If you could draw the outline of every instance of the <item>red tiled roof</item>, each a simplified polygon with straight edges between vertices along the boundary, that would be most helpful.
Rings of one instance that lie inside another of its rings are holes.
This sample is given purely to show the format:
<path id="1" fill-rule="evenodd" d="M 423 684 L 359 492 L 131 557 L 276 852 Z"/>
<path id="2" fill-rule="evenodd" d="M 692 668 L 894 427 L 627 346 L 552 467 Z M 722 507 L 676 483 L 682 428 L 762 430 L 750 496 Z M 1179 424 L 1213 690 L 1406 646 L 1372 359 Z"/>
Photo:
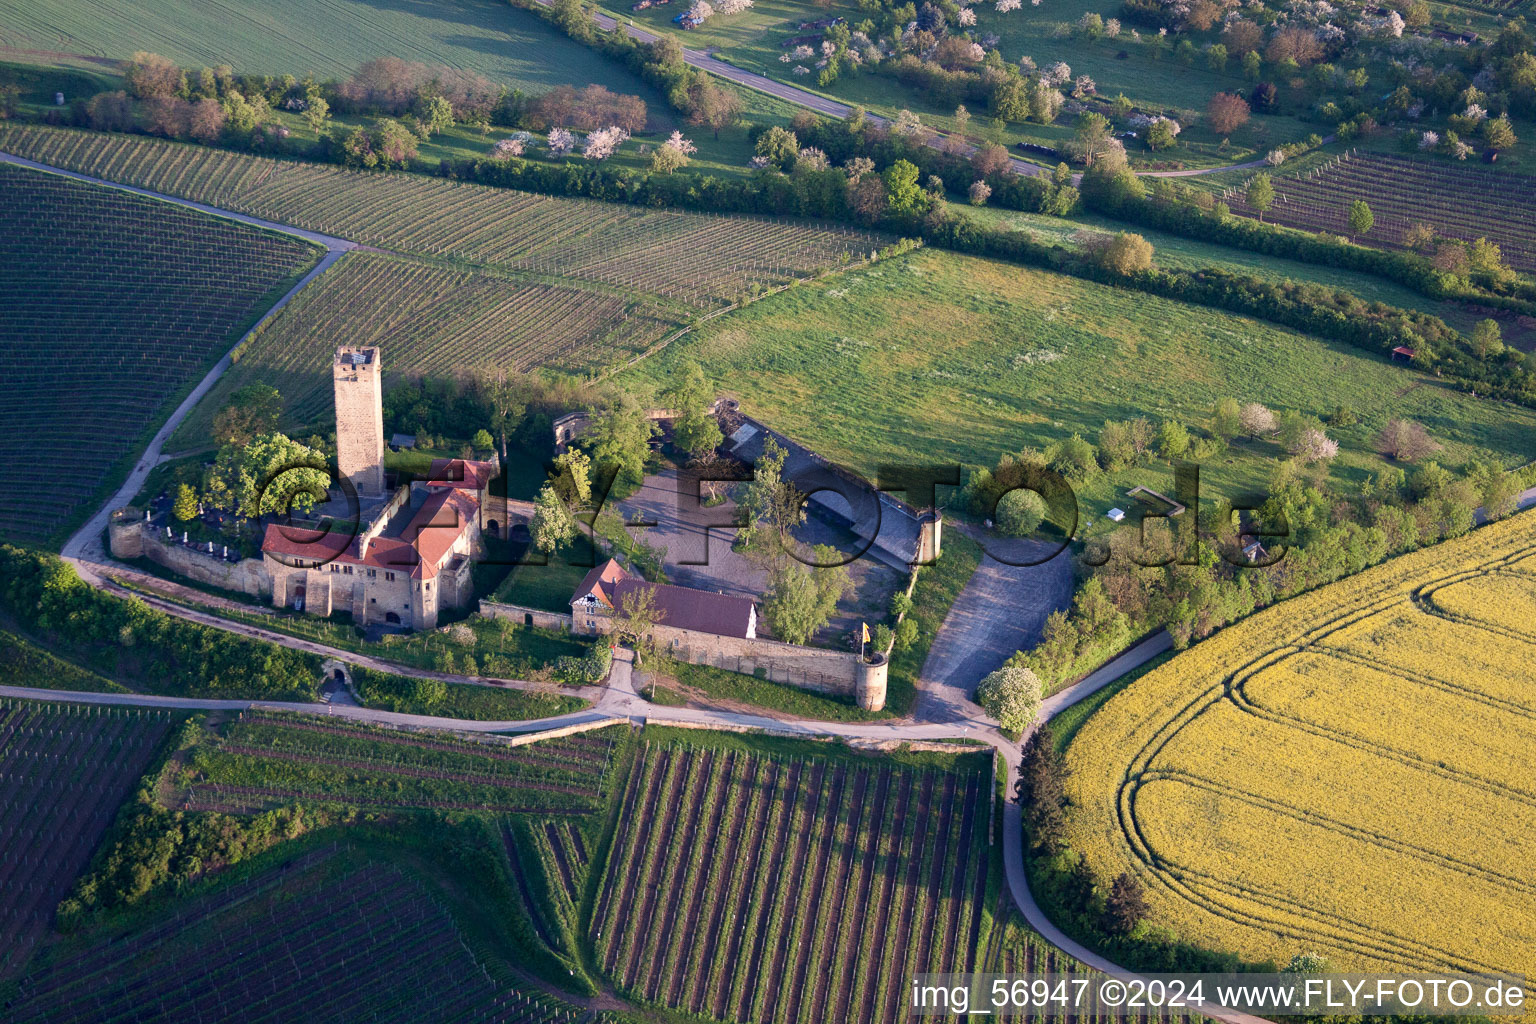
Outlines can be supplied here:
<path id="1" fill-rule="evenodd" d="M 589 571 L 573 593 L 572 602 L 591 594 L 610 608 L 616 607 L 612 594 L 612 587 L 619 581 L 631 577 L 616 560 L 610 558 L 605 562 Z"/>
<path id="2" fill-rule="evenodd" d="M 475 518 L 478 506 L 474 499 L 456 489 L 442 489 L 432 494 L 412 518 L 400 537 L 378 536 L 369 542 L 365 556 L 360 556 L 357 539 L 344 531 L 325 531 L 268 524 L 261 547 L 264 554 L 280 555 L 323 563 L 333 561 L 408 572 L 415 579 L 429 579 L 436 576 L 449 552 Z"/>
<path id="3" fill-rule="evenodd" d="M 425 485 L 433 489 L 448 488 L 470 490 L 481 490 L 500 473 L 495 462 L 458 459 L 439 458 L 432 461 Z"/>

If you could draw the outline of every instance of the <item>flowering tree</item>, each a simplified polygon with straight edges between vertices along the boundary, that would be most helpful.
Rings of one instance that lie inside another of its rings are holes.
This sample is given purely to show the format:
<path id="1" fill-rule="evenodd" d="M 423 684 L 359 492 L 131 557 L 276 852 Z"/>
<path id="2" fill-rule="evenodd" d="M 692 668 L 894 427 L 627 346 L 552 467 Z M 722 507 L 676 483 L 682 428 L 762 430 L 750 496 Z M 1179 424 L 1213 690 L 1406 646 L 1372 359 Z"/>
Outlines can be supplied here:
<path id="1" fill-rule="evenodd" d="M 805 147 L 800 150 L 793 165 L 796 171 L 822 171 L 828 168 L 829 162 L 825 152 L 815 147 Z"/>
<path id="2" fill-rule="evenodd" d="M 1339 449 L 1338 443 L 1327 437 L 1324 431 L 1315 427 L 1310 427 L 1303 431 L 1290 446 L 1291 453 L 1304 463 L 1330 460 L 1337 456 Z"/>
<path id="3" fill-rule="evenodd" d="M 698 149 L 692 142 L 684 137 L 680 131 L 674 130 L 670 137 L 654 151 L 651 161 L 652 170 L 660 173 L 669 174 L 687 164 L 691 155 Z"/>
<path id="4" fill-rule="evenodd" d="M 1273 434 L 1277 430 L 1278 424 L 1275 414 L 1265 406 L 1259 403 L 1249 403 L 1242 406 L 1239 412 L 1239 426 L 1243 433 L 1254 438 Z"/>
<path id="5" fill-rule="evenodd" d="M 912 136 L 921 130 L 922 126 L 919 116 L 908 109 L 903 109 L 898 112 L 894 122 L 894 129 L 896 133 L 905 136 Z"/>
<path id="6" fill-rule="evenodd" d="M 629 131 L 617 126 L 611 126 L 590 133 L 585 140 L 583 148 L 583 158 L 590 160 L 604 160 L 611 156 L 623 142 L 630 138 Z"/>
<path id="7" fill-rule="evenodd" d="M 568 154 L 573 150 L 575 143 L 575 138 L 572 132 L 564 128 L 554 128 L 549 133 L 547 139 L 547 146 L 551 156 L 562 157 Z"/>
<path id="8" fill-rule="evenodd" d="M 715 13 L 715 8 L 706 0 L 694 0 L 686 13 L 686 17 L 696 23 L 702 23 Z"/>
<path id="9" fill-rule="evenodd" d="M 732 15 L 740 13 L 752 7 L 755 0 L 717 0 L 714 6 L 715 12 L 722 15 Z"/>
<path id="10" fill-rule="evenodd" d="M 1072 74 L 1070 66 L 1064 62 L 1058 61 L 1045 67 L 1040 74 L 1040 80 L 1046 85 L 1054 88 L 1062 85 L 1071 79 Z"/>
<path id="11" fill-rule="evenodd" d="M 998 720 L 1003 729 L 1016 733 L 1024 731 L 1033 723 L 1039 711 L 1042 698 L 1042 683 L 1034 672 L 1023 665 L 1006 665 L 985 678 L 977 689 L 976 700 L 987 713 Z"/>
<path id="12" fill-rule="evenodd" d="M 506 138 L 497 142 L 493 148 L 491 155 L 493 159 L 504 159 L 523 156 L 525 151 L 525 145 L 522 140 L 514 138 Z"/>
<path id="13" fill-rule="evenodd" d="M 1441 138 L 1439 134 L 1433 131 L 1424 131 L 1421 136 L 1418 145 L 1418 149 L 1428 151 L 1436 149 L 1440 144 Z"/>
<path id="14" fill-rule="evenodd" d="M 1022 5 L 1021 0 L 997 0 L 995 7 L 996 13 L 1008 13 L 1012 11 L 1020 9 Z"/>
<path id="15" fill-rule="evenodd" d="M 968 193 L 970 203 L 974 206 L 984 206 L 991 194 L 993 189 L 984 181 L 978 180 L 969 187 Z"/>
<path id="16" fill-rule="evenodd" d="M 973 27 L 976 23 L 976 15 L 974 10 L 967 8 L 962 8 L 959 13 L 957 19 L 957 23 L 962 27 Z"/>

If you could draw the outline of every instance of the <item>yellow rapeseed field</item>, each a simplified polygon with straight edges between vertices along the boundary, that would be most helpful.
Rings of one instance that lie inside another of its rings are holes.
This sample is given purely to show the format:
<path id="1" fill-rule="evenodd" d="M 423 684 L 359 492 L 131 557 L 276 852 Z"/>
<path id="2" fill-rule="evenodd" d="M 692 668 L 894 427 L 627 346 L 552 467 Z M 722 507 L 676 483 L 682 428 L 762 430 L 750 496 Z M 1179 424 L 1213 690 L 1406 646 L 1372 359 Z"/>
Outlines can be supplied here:
<path id="1" fill-rule="evenodd" d="M 1536 976 L 1536 627 L 1536 513 L 1527 513 L 1289 601 L 1217 634 L 1133 683 L 1086 722 L 1069 749 L 1072 842 L 1103 880 L 1130 871 L 1146 886 L 1153 921 L 1189 941 L 1256 961 L 1285 961 L 1300 952 L 1324 954 L 1340 969 L 1505 971 Z"/>

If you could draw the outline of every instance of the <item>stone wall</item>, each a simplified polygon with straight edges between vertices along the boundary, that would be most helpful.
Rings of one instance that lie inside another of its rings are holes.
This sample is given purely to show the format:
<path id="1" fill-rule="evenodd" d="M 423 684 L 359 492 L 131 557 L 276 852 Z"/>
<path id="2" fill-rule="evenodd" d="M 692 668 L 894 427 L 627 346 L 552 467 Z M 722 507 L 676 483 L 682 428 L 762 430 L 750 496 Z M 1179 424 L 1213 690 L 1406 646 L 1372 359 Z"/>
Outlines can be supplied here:
<path id="1" fill-rule="evenodd" d="M 847 696 L 854 695 L 860 678 L 858 658 L 852 653 L 800 646 L 763 638 L 750 639 L 720 636 L 658 625 L 652 630 L 657 649 L 678 660 L 753 675 L 762 670 L 768 680 L 822 693 Z"/>
<path id="2" fill-rule="evenodd" d="M 247 558 L 237 562 L 230 562 L 217 555 L 186 546 L 145 524 L 138 524 L 140 556 L 192 580 L 257 597 L 266 597 L 272 593 L 272 581 L 261 559 Z M 117 536 L 113 534 L 113 553 L 119 557 L 135 557 L 124 552 L 133 545 L 125 544 L 120 548 Z"/>
<path id="3" fill-rule="evenodd" d="M 572 630 L 572 616 L 531 607 L 495 602 L 482 599 L 479 604 L 480 614 L 485 617 L 509 619 L 519 624 L 568 631 Z"/>

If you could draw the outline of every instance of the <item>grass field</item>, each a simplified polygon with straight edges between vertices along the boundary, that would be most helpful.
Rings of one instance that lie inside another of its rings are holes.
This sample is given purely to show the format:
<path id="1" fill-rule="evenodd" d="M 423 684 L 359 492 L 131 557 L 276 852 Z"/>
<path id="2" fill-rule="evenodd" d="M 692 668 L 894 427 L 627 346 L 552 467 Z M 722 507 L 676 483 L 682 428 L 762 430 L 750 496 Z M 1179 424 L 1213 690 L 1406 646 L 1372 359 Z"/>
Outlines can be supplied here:
<path id="1" fill-rule="evenodd" d="M 0 194 L 9 213 L 0 224 L 0 370 L 7 386 L 0 404 L 0 530 L 9 540 L 36 543 L 56 538 L 93 509 L 93 501 L 188 389 L 318 256 L 311 244 L 154 200 L 7 165 L 0 168 Z"/>
<path id="2" fill-rule="evenodd" d="M 96 708 L 4 699 L 0 701 L 0 761 L 5 767 L 0 779 L 0 948 L 0 977 L 13 976 L 47 932 L 55 904 L 64 897 L 113 820 L 119 804 L 138 781 L 174 720 L 168 712 L 121 708 Z"/>
<path id="3" fill-rule="evenodd" d="M 81 0 L 0 0 L 0 46 L 46 52 L 27 56 L 44 60 L 52 53 L 128 58 L 137 49 L 157 52 L 189 67 L 230 65 L 238 72 L 344 79 L 363 62 L 381 56 L 468 69 L 515 88 L 540 91 L 562 84 L 599 83 L 619 92 L 639 94 L 659 107 L 662 98 L 630 72 L 560 33 L 533 14 L 493 0 L 450 0 L 426 4 L 384 0 L 260 0 L 242 4 L 131 0 L 106 7 Z"/>
<path id="4" fill-rule="evenodd" d="M 924 250 L 764 300 L 707 326 L 618 378 L 655 389 L 683 359 L 698 359 L 720 388 L 741 398 L 742 408 L 830 458 L 873 477 L 875 466 L 921 460 L 990 466 L 1002 454 L 1068 437 L 1075 431 L 1094 441 L 1105 420 L 1141 416 L 1203 424 L 1215 399 L 1226 396 L 1319 415 L 1346 404 L 1359 413 L 1359 424 L 1332 432 L 1343 448 L 1331 471 L 1342 480 L 1357 480 L 1384 467 L 1372 441 L 1389 417 L 1417 418 L 1448 448 L 1439 458 L 1451 465 L 1477 455 L 1519 465 L 1536 453 L 1536 412 L 1438 387 L 1430 377 L 1350 348 L 1240 317 L 1045 272 L 932 250 Z M 1268 441 L 1235 444 L 1202 469 L 1203 494 L 1210 497 L 1263 490 L 1281 449 Z M 1085 517 L 1121 501 L 1128 487 L 1172 479 L 1165 469 L 1100 475 L 1078 491 Z"/>
<path id="5" fill-rule="evenodd" d="M 1536 550 L 1527 513 L 1282 604 L 1216 635 L 1131 684 L 1084 724 L 1068 751 L 1069 835 L 1102 880 L 1133 871 L 1148 889 L 1152 922 L 1197 945 L 1282 963 L 1298 952 L 1320 953 L 1341 970 L 1465 970 L 1525 974 L 1536 964 L 1536 944 L 1527 925 L 1536 915 L 1536 876 L 1523 852 L 1536 838 L 1530 807 L 1536 797 L 1524 755 L 1535 740 L 1532 660 L 1536 650 Z"/>

